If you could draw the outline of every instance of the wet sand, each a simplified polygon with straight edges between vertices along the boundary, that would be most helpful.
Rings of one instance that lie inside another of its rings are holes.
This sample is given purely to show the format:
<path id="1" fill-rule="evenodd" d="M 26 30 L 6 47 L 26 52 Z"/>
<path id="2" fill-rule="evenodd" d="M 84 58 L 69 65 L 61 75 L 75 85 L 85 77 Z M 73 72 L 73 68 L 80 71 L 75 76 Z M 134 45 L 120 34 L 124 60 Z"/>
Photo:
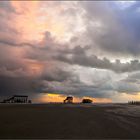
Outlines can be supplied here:
<path id="1" fill-rule="evenodd" d="M 107 138 L 125 138 L 129 139 L 140 138 L 140 106 L 123 104 L 100 104 L 86 105 L 78 104 L 80 105 L 72 104 L 74 105 L 62 104 L 18 104 L 20 105 L 12 104 L 0 104 L 0 138 L 32 138 L 65 139 L 72 139 Z"/>

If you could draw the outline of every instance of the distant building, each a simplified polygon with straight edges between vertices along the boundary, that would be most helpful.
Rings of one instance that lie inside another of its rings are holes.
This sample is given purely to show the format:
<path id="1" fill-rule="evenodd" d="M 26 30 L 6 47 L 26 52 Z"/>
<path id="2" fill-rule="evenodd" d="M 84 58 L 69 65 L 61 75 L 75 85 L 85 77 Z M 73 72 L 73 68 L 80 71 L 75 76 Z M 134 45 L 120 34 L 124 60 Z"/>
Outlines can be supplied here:
<path id="1" fill-rule="evenodd" d="M 10 97 L 12 98 L 4 99 L 2 103 L 28 103 L 28 96 L 22 95 L 13 95 L 15 96 Z"/>
<path id="2" fill-rule="evenodd" d="M 128 101 L 128 104 L 133 105 L 140 105 L 140 101 Z"/>
<path id="3" fill-rule="evenodd" d="M 32 103 L 32 101 L 30 100 L 28 100 L 28 103 Z"/>
<path id="4" fill-rule="evenodd" d="M 83 98 L 82 103 L 91 103 L 94 102 L 90 99 L 84 99 Z"/>
<path id="5" fill-rule="evenodd" d="M 73 103 L 73 97 L 72 96 L 68 96 L 64 101 L 64 103 Z"/>

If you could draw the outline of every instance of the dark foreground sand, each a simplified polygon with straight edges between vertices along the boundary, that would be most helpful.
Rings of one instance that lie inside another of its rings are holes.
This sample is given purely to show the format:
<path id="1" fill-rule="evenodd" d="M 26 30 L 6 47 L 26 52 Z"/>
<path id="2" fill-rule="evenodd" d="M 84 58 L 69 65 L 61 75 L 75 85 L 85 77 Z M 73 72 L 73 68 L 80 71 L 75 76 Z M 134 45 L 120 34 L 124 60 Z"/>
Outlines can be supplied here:
<path id="1" fill-rule="evenodd" d="M 46 138 L 50 139 L 52 138 L 59 139 L 63 138 L 70 139 L 74 138 L 78 139 L 99 138 L 140 138 L 140 106 L 121 104 L 91 105 L 68 105 L 60 104 L 56 105 L 52 104 L 27 104 L 23 105 L 7 104 L 0 104 L 0 138 Z"/>

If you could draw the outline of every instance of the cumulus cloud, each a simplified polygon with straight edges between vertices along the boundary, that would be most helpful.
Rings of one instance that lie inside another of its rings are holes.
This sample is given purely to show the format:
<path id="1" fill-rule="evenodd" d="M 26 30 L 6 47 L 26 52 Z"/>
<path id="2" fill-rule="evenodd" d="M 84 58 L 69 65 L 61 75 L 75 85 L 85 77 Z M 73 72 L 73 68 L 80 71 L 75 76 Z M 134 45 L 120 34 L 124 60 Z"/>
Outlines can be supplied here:
<path id="1" fill-rule="evenodd" d="M 105 98 L 112 98 L 118 96 L 123 93 L 130 94 L 136 94 L 140 91 L 139 84 L 139 71 L 140 67 L 139 56 L 140 51 L 139 32 L 139 2 L 134 3 L 125 8 L 120 8 L 113 2 L 97 2 L 93 1 L 89 2 L 44 2 L 39 1 L 33 2 L 26 2 L 2 1 L 0 4 L 0 82 L 0 95 L 25 94 L 32 95 L 32 94 L 36 95 L 47 92 L 78 96 L 80 97 L 85 96 Z"/>
<path id="2" fill-rule="evenodd" d="M 139 11 L 132 7 L 137 7 L 138 10 L 139 6 L 139 2 L 137 2 L 133 4 L 127 8 L 123 9 L 121 9 L 116 5 L 112 2 L 84 2 L 80 3 L 85 10 L 85 16 L 82 18 L 85 20 L 86 30 L 84 37 L 89 40 L 90 39 L 92 43 L 90 44 L 96 44 L 92 46 L 95 51 L 95 47 L 100 52 L 104 51 L 104 55 L 106 54 L 115 57 L 111 54 L 115 54 L 117 56 L 121 57 L 123 55 L 128 56 L 133 56 L 138 55 L 139 57 L 139 52 L 140 50 L 138 37 L 139 29 Z"/>
<path id="3" fill-rule="evenodd" d="M 86 54 L 86 50 L 89 48 L 84 49 L 79 46 L 77 47 L 75 47 L 75 48 L 68 51 L 67 49 L 66 52 L 68 52 L 62 55 L 61 53 L 56 56 L 54 56 L 55 59 L 66 62 L 67 63 L 74 65 L 75 64 L 87 67 L 91 67 L 101 69 L 106 69 L 114 71 L 118 73 L 128 72 L 139 71 L 140 67 L 140 63 L 139 60 L 132 60 L 129 62 L 123 63 L 118 59 L 114 62 L 112 62 L 108 59 L 104 57 L 105 58 L 101 59 L 94 55 L 90 55 L 90 56 Z"/>

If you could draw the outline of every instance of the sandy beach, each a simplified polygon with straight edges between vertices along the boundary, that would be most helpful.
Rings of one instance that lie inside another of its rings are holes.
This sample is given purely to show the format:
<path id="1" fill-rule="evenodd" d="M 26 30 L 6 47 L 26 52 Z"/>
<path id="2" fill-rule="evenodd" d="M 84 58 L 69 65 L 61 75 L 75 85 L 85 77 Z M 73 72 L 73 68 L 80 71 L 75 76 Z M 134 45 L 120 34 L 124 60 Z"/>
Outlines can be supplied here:
<path id="1" fill-rule="evenodd" d="M 32 138 L 65 139 L 72 139 L 105 138 L 140 138 L 140 106 L 131 105 L 123 104 L 95 104 L 91 105 L 73 104 L 72 105 L 66 104 L 0 104 L 0 138 Z"/>

